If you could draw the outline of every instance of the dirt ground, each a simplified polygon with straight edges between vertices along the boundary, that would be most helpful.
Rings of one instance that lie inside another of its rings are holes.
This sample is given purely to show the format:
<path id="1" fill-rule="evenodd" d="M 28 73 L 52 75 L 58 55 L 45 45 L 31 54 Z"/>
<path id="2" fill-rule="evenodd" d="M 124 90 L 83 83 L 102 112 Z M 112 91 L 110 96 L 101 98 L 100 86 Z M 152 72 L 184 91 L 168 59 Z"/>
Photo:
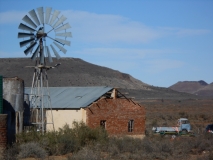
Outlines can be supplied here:
<path id="1" fill-rule="evenodd" d="M 71 155 L 73 154 L 71 153 L 69 154 L 68 154 L 60 156 L 50 156 L 44 159 L 45 160 L 68 160 Z M 38 160 L 38 158 L 25 158 L 23 159 L 19 159 L 22 160 Z"/>

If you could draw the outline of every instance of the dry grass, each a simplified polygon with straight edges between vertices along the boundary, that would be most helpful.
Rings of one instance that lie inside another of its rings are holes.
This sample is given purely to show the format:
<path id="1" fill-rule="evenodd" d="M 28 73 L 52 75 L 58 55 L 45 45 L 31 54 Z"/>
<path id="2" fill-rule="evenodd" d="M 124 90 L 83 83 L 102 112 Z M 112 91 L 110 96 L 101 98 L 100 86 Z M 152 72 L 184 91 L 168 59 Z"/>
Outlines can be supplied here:
<path id="1" fill-rule="evenodd" d="M 194 138 L 186 137 L 178 137 L 172 141 L 169 137 L 163 137 L 153 136 L 147 137 L 143 139 L 139 139 L 127 137 L 119 138 L 111 137 L 107 143 L 103 145 L 97 144 L 87 146 L 78 152 L 74 153 L 70 160 L 83 159 L 103 159 L 108 160 L 113 159 L 117 160 L 120 159 L 131 160 L 129 159 L 139 160 L 143 159 L 150 160 L 156 159 L 163 160 L 167 160 L 186 159 L 190 160 L 195 156 L 200 159 L 205 158 L 210 159 L 213 154 L 213 134 L 205 134 L 198 137 L 192 137 Z"/>

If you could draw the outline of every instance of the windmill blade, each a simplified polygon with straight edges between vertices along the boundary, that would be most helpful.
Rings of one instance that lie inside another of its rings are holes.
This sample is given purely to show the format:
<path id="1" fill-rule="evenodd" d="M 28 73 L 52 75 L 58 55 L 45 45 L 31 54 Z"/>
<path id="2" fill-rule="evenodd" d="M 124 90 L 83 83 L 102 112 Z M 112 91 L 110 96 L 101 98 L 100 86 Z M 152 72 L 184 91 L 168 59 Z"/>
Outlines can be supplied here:
<path id="1" fill-rule="evenodd" d="M 40 56 L 40 63 L 43 64 L 44 64 L 44 47 L 41 48 L 43 48 Z"/>
<path id="2" fill-rule="evenodd" d="M 54 24 L 53 28 L 56 28 L 57 27 L 64 22 L 67 18 L 62 15 L 58 21 Z"/>
<path id="3" fill-rule="evenodd" d="M 26 14 L 22 20 L 26 22 L 26 23 L 30 25 L 34 28 L 37 28 L 37 26 Z"/>
<path id="4" fill-rule="evenodd" d="M 65 40 L 63 39 L 55 38 L 55 40 L 63 44 L 70 46 L 70 41 Z"/>
<path id="5" fill-rule="evenodd" d="M 29 33 L 19 32 L 18 34 L 18 38 L 20 38 L 31 37 L 35 35 L 33 33 Z"/>
<path id="6" fill-rule="evenodd" d="M 20 42 L 20 47 L 22 47 L 35 40 L 35 38 L 31 38 L 31 39 Z"/>
<path id="7" fill-rule="evenodd" d="M 60 59 L 61 58 L 57 51 L 55 49 L 52 45 L 50 45 L 57 59 Z"/>
<path id="8" fill-rule="evenodd" d="M 54 39 L 49 36 L 46 36 L 56 42 L 60 43 L 60 44 L 64 45 L 64 44 Z"/>
<path id="9" fill-rule="evenodd" d="M 67 50 L 55 42 L 53 42 L 64 54 L 68 51 Z"/>
<path id="10" fill-rule="evenodd" d="M 29 12 L 29 13 L 31 17 L 37 25 L 40 25 L 40 23 L 36 13 L 34 9 Z"/>
<path id="11" fill-rule="evenodd" d="M 68 24 L 70 23 L 66 23 L 66 24 L 54 30 L 55 32 L 59 32 L 59 31 L 71 28 L 72 27 Z"/>
<path id="12" fill-rule="evenodd" d="M 29 51 L 29 53 L 32 53 L 34 45 Z M 34 42 L 31 42 L 30 45 L 31 46 Z M 35 42 L 36 42 L 36 41 L 35 40 Z"/>
<path id="13" fill-rule="evenodd" d="M 57 33 L 56 36 L 68 37 L 72 37 L 72 36 L 71 32 L 66 32 L 64 33 Z"/>
<path id="14" fill-rule="evenodd" d="M 32 32 L 36 31 L 36 30 L 24 24 L 20 23 L 19 27 L 17 28 L 24 30 L 26 30 Z"/>
<path id="15" fill-rule="evenodd" d="M 39 44 L 38 46 L 34 52 L 31 58 L 33 60 L 35 60 L 39 52 L 39 46 L 40 48 Z"/>
<path id="16" fill-rule="evenodd" d="M 53 62 L 49 49 L 49 47 L 47 46 L 45 46 L 46 51 L 48 58 L 48 59 L 50 63 Z"/>
<path id="17" fill-rule="evenodd" d="M 37 40 L 30 42 L 30 46 L 34 44 L 32 43 L 35 43 L 36 42 L 37 44 Z M 32 53 L 34 45 L 33 47 L 29 49 L 29 53 Z M 29 38 L 34 38 L 36 36 L 32 36 Z"/>
<path id="18" fill-rule="evenodd" d="M 53 26 L 52 25 L 54 21 L 55 21 L 57 17 L 60 13 L 60 11 L 56 10 L 55 10 L 49 23 L 49 25 Z"/>
<path id="19" fill-rule="evenodd" d="M 47 7 L 46 10 L 45 19 L 45 23 L 48 24 L 50 17 L 50 13 L 51 15 L 52 8 Z"/>
<path id="20" fill-rule="evenodd" d="M 37 43 L 38 42 L 34 42 L 24 51 L 25 55 L 29 55 L 28 54 L 33 48 Z"/>
<path id="21" fill-rule="evenodd" d="M 41 23 L 44 24 L 44 18 L 43 7 L 39 7 L 38 9 L 37 7 L 37 10 L 39 17 Z"/>

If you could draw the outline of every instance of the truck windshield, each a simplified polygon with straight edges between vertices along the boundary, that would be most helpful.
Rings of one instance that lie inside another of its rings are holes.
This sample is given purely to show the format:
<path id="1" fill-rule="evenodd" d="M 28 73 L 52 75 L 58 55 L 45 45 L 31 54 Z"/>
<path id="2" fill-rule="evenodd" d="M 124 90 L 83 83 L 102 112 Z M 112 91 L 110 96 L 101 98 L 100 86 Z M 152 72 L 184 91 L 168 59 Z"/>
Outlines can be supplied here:
<path id="1" fill-rule="evenodd" d="M 181 120 L 182 124 L 189 124 L 189 121 L 187 120 L 182 120 L 182 122 Z"/>

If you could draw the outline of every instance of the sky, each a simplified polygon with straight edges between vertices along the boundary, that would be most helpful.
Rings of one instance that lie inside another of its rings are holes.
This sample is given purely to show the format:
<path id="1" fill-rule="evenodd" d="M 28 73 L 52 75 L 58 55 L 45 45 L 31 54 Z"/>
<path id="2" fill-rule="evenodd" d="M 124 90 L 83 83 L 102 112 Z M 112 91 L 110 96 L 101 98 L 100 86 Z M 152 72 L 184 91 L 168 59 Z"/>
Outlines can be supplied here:
<path id="1" fill-rule="evenodd" d="M 79 58 L 90 63 L 106 67 L 126 73 L 143 82 L 154 86 L 163 87 L 168 87 L 180 81 L 196 81 L 203 80 L 208 83 L 213 82 L 213 1 L 211 0 L 88 0 L 8 0 L 0 0 L 0 58 L 16 58 L 14 57 L 31 58 L 30 54 L 26 56 L 24 52 L 26 48 L 19 45 L 23 39 L 18 38 L 18 32 L 24 32 L 18 28 L 20 23 L 26 24 L 22 19 L 26 14 L 30 17 L 28 12 L 39 7 L 44 7 L 44 13 L 47 7 L 52 7 L 52 14 L 55 9 L 60 11 L 59 17 L 63 15 L 67 18 L 64 24 L 69 23 L 72 27 L 66 31 L 72 32 L 72 37 L 66 39 L 72 42 L 70 46 L 63 46 L 67 50 L 66 54 L 59 52 L 61 57 Z M 51 36 L 55 36 L 55 32 L 53 31 Z M 52 56 L 54 57 L 53 51 L 50 50 Z"/>

